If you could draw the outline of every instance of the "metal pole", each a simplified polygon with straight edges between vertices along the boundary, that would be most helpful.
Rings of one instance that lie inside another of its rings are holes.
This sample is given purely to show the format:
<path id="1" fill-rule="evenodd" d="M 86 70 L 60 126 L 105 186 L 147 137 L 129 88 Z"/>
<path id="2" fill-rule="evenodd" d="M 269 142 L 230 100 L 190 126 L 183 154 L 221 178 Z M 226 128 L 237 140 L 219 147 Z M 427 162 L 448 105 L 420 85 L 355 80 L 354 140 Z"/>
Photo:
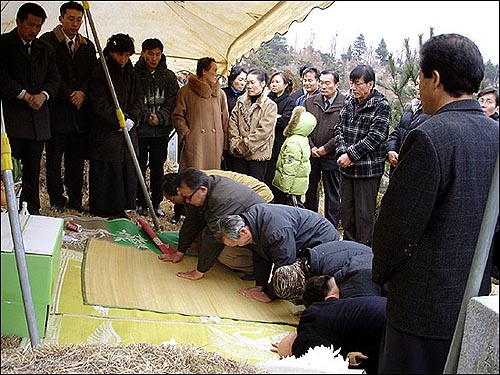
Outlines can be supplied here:
<path id="1" fill-rule="evenodd" d="M 459 314 L 450 348 L 444 370 L 443 374 L 456 374 L 458 366 L 458 361 L 461 349 L 467 308 L 470 299 L 477 296 L 480 288 L 490 250 L 496 224 L 499 212 L 498 200 L 499 194 L 499 155 L 497 155 L 495 167 L 489 192 L 480 232 L 466 286 Z"/>
<path id="2" fill-rule="evenodd" d="M 3 108 L 0 101 L 1 121 L 1 172 L 6 194 L 11 232 L 14 246 L 16 263 L 18 272 L 26 318 L 31 344 L 33 348 L 40 344 L 40 339 L 37 324 L 27 266 L 25 254 L 25 250 L 19 216 L 12 172 L 12 161 L 10 144 L 5 129 L 3 114 Z"/>
<path id="3" fill-rule="evenodd" d="M 140 183 L 143 194 L 148 205 L 149 211 L 152 217 L 156 231 L 160 230 L 160 226 L 159 221 L 156 215 L 142 174 L 129 133 L 125 129 L 126 124 L 124 115 L 121 109 L 109 72 L 97 34 L 90 10 L 90 7 L 87 1 L 83 1 L 83 5 L 87 15 L 98 51 L 99 51 L 100 58 L 103 68 L 110 90 L 116 110 L 116 114 L 130 154 Z"/>

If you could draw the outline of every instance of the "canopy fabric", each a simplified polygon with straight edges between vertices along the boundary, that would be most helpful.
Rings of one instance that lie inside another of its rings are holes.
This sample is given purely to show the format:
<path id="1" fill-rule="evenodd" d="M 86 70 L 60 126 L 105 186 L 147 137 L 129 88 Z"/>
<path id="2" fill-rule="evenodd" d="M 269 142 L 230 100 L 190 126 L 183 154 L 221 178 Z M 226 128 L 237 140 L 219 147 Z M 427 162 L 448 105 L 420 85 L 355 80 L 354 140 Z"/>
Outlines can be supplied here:
<path id="1" fill-rule="evenodd" d="M 173 71 L 185 70 L 195 72 L 197 59 L 206 56 L 214 57 L 219 66 L 218 73 L 227 76 L 228 69 L 237 61 L 252 50 L 257 50 L 263 42 L 271 40 L 276 33 L 284 34 L 294 21 L 302 22 L 312 9 L 317 7 L 323 9 L 331 5 L 334 1 L 150 1 L 89 1 L 89 8 L 94 22 L 101 47 L 105 47 L 107 39 L 112 35 L 118 33 L 126 33 L 135 39 L 136 54 L 140 54 L 141 44 L 144 39 L 155 37 L 163 42 L 168 65 Z M 18 8 L 25 2 L 18 1 L 1 1 L 2 33 L 10 31 L 16 26 L 15 19 Z M 48 16 L 39 35 L 50 30 L 58 24 L 59 8 L 63 2 L 55 1 L 37 1 L 45 10 Z M 94 41 L 90 25 L 87 20 L 79 31 Z"/>

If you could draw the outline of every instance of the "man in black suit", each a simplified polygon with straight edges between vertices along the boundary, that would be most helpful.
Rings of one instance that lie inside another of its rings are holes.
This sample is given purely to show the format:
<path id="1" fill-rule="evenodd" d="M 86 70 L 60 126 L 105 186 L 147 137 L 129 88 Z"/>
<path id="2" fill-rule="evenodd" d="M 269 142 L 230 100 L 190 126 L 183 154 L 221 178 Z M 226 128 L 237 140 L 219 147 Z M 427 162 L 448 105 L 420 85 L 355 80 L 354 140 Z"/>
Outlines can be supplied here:
<path id="1" fill-rule="evenodd" d="M 12 156 L 21 161 L 22 165 L 22 185 L 21 202 L 26 201 L 28 205 L 28 211 L 32 214 L 40 214 L 39 181 L 41 159 L 45 140 L 51 137 L 48 102 L 55 99 L 60 80 L 55 60 L 55 52 L 51 45 L 44 41 L 36 38 L 47 16 L 44 10 L 40 5 L 33 3 L 24 3 L 18 10 L 16 17 L 16 27 L 11 31 L 0 36 L 1 97 L 3 105 L 3 114 L 7 133 L 12 151 Z"/>
<path id="2" fill-rule="evenodd" d="M 83 23 L 84 9 L 82 5 L 72 0 L 61 5 L 59 19 L 60 23 L 53 30 L 43 34 L 40 39 L 45 40 L 53 46 L 56 52 L 56 62 L 61 79 L 58 95 L 49 105 L 52 138 L 46 141 L 46 167 L 47 189 L 52 210 L 62 212 L 66 206 L 79 212 L 84 211 L 82 206 L 84 171 L 84 163 L 88 146 L 87 139 L 90 120 L 90 109 L 86 98 L 86 94 L 91 74 L 97 63 L 96 50 L 92 41 L 77 32 Z M 62 177 L 62 162 L 64 154 L 64 184 Z M 65 184 L 68 198 L 64 194 L 64 188 Z"/>
<path id="3" fill-rule="evenodd" d="M 385 333 L 382 344 L 379 373 L 443 373 L 444 368 L 460 310 L 482 222 L 499 147 L 499 130 L 498 123 L 484 115 L 480 105 L 472 96 L 479 88 L 484 75 L 484 64 L 480 51 L 472 41 L 458 34 L 443 34 L 431 38 L 420 48 L 420 92 L 424 113 L 433 115 L 407 136 L 400 153 L 398 163 L 382 201 L 379 216 L 374 229 L 372 279 L 380 285 L 389 281 Z M 491 287 L 489 263 L 483 275 L 479 295 L 488 295 Z"/>

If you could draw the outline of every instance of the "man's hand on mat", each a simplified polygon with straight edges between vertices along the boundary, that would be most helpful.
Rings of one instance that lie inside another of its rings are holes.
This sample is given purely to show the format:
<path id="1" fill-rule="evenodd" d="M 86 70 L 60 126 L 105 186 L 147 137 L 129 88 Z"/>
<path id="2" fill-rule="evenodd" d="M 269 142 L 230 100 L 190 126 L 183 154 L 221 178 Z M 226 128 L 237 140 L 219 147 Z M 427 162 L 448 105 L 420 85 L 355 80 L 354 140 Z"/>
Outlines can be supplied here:
<path id="1" fill-rule="evenodd" d="M 191 280 L 198 280 L 204 277 L 204 273 L 200 272 L 196 269 L 188 272 L 178 272 L 175 274 L 179 277 Z"/>
<path id="2" fill-rule="evenodd" d="M 169 261 L 175 263 L 179 262 L 183 259 L 184 253 L 177 251 L 175 253 L 171 254 L 160 254 L 158 258 L 162 261 L 168 262 Z"/>
<path id="3" fill-rule="evenodd" d="M 262 286 L 253 286 L 255 287 L 244 288 L 238 289 L 238 293 L 248 298 L 256 300 L 260 302 L 264 302 L 266 303 L 271 302 L 271 300 L 262 290 Z"/>
<path id="4" fill-rule="evenodd" d="M 292 350 L 292 346 L 297 336 L 297 332 L 293 332 L 286 336 L 279 342 L 272 343 L 272 346 L 271 351 L 277 353 L 280 357 L 280 359 L 286 357 L 291 356 L 293 355 Z"/>

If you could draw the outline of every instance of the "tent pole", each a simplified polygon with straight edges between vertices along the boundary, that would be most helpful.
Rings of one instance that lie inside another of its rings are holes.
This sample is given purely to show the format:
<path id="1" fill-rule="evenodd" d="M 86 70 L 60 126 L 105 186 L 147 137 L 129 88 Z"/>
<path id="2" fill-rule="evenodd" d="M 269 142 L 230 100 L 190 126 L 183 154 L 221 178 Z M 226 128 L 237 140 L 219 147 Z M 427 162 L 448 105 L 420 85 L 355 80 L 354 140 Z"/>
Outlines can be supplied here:
<path id="1" fill-rule="evenodd" d="M 444 370 L 443 374 L 457 374 L 458 362 L 461 349 L 467 308 L 470 299 L 477 296 L 480 288 L 486 265 L 488 259 L 499 211 L 498 201 L 499 193 L 499 154 L 497 157 L 495 167 L 489 192 L 482 223 L 467 283 L 453 337 Z"/>
<path id="2" fill-rule="evenodd" d="M 10 143 L 6 133 L 3 115 L 3 108 L 0 101 L 1 121 L 1 172 L 6 194 L 11 232 L 14 246 L 16 263 L 18 272 L 27 324 L 30 338 L 31 346 L 34 348 L 40 344 L 40 339 L 37 324 L 28 272 L 24 245 L 17 204 L 17 199 L 15 194 L 12 170 L 12 163 Z"/>
<path id="3" fill-rule="evenodd" d="M 90 10 L 90 7 L 87 1 L 83 1 L 83 5 L 87 15 L 98 51 L 101 58 L 101 61 L 104 71 L 116 109 L 116 114 L 122 131 L 138 177 L 139 182 L 153 220 L 155 228 L 158 232 L 160 229 L 159 221 L 154 210 L 139 164 L 136 156 L 135 151 L 128 132 L 125 128 L 126 124 L 124 115 L 119 103 L 109 72 L 97 34 Z"/>

